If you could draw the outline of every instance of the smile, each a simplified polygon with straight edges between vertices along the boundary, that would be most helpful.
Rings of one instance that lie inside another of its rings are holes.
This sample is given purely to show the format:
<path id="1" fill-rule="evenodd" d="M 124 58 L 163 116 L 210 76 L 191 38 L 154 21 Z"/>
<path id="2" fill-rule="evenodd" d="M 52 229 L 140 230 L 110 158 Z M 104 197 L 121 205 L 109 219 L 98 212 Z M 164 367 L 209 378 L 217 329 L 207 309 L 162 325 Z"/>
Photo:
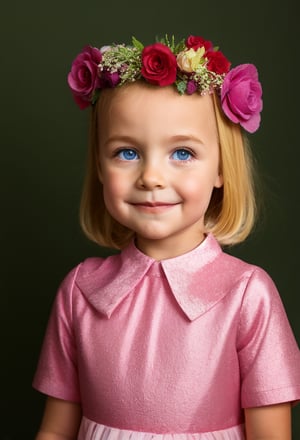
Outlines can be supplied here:
<path id="1" fill-rule="evenodd" d="M 180 203 L 179 202 L 175 203 L 161 202 L 143 202 L 139 203 L 131 203 L 131 205 L 138 209 L 138 210 L 150 213 L 158 213 L 162 212 L 167 211 L 175 206 L 176 206 Z"/>

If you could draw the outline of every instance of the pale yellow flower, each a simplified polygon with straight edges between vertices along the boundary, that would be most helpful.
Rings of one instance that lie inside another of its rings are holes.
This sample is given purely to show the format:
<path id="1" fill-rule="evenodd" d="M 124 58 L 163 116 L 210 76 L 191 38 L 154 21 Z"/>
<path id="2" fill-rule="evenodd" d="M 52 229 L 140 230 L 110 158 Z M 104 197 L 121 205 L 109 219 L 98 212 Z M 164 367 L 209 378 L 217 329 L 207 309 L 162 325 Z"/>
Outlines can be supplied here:
<path id="1" fill-rule="evenodd" d="M 181 52 L 177 55 L 177 62 L 179 69 L 188 73 L 196 71 L 197 68 L 201 63 L 202 58 L 205 52 L 205 48 L 201 47 L 196 50 L 196 51 L 192 48 L 189 49 Z"/>

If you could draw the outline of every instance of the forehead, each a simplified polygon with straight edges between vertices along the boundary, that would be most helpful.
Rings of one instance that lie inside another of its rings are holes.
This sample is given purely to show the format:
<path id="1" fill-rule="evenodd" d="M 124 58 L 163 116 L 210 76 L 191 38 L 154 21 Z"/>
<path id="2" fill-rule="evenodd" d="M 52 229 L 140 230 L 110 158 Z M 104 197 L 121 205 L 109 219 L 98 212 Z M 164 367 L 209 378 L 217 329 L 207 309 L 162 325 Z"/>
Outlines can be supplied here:
<path id="1" fill-rule="evenodd" d="M 159 87 L 137 82 L 130 85 L 108 90 L 101 96 L 98 102 L 98 124 L 102 136 L 108 131 L 110 132 L 131 130 L 145 131 L 155 129 L 156 131 L 168 133 L 170 130 L 170 135 L 174 135 L 174 132 L 190 132 L 209 136 L 217 136 L 217 130 L 213 100 L 210 95 L 201 96 L 196 93 L 192 95 L 181 95 L 175 90 L 173 86 L 163 87 Z"/>

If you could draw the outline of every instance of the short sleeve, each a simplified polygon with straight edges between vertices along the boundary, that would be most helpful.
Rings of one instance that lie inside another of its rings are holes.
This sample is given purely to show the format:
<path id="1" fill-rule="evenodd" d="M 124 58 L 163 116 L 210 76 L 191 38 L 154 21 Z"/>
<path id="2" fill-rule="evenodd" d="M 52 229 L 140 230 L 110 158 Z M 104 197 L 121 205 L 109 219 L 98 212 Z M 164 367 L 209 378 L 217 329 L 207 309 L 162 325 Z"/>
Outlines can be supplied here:
<path id="1" fill-rule="evenodd" d="M 300 352 L 278 292 L 271 278 L 262 269 L 256 268 L 249 280 L 244 295 L 240 313 L 240 320 L 237 344 L 241 375 L 241 396 L 242 408 L 254 407 L 299 400 L 300 396 Z"/>
<path id="2" fill-rule="evenodd" d="M 52 309 L 46 331 L 35 376 L 33 382 L 33 387 L 47 395 L 65 400 L 76 402 L 80 402 L 80 396 L 78 380 L 76 347 L 72 322 L 72 294 L 77 273 L 80 265 L 69 273 L 62 283 L 57 293 Z"/>

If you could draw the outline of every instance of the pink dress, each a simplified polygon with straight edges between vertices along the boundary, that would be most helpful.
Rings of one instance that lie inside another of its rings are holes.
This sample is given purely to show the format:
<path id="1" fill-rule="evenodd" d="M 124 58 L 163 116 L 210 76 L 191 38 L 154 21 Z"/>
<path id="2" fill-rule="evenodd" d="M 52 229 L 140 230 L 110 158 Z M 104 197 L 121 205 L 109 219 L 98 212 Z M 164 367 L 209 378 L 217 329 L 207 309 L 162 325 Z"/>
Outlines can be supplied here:
<path id="1" fill-rule="evenodd" d="M 187 254 L 159 262 L 141 253 L 132 243 L 119 254 L 104 259 L 98 258 L 88 259 L 69 273 L 60 287 L 53 307 L 33 385 L 38 390 L 53 397 L 80 403 L 84 412 L 78 440 L 122 439 L 127 440 L 169 439 L 182 440 L 243 439 L 243 408 L 261 406 L 300 399 L 300 354 L 278 293 L 271 279 L 263 270 L 224 253 L 212 235 L 208 235 L 202 244 Z"/>

